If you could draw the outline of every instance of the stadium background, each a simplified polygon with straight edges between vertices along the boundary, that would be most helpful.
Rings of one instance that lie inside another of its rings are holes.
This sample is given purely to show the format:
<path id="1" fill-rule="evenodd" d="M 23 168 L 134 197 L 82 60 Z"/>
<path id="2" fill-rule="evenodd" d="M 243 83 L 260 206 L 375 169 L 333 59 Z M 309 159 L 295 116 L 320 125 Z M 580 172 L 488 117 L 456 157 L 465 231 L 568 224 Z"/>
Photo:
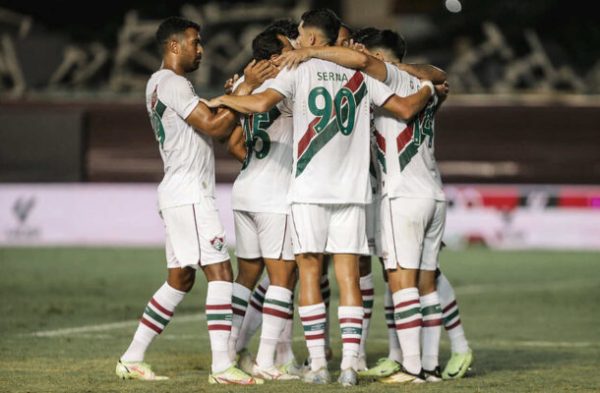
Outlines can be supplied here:
<path id="1" fill-rule="evenodd" d="M 98 3 L 2 1 L 0 5 L 0 264 L 3 272 L 0 279 L 0 391 L 106 391 L 125 388 L 113 381 L 111 367 L 135 326 L 128 321 L 138 316 L 147 297 L 164 277 L 162 224 L 156 210 L 156 186 L 162 175 L 162 164 L 144 107 L 143 85 L 159 64 L 152 37 L 162 17 L 181 14 L 202 24 L 205 53 L 202 66 L 191 78 L 200 96 L 209 97 L 220 94 L 224 80 L 247 64 L 251 39 L 274 18 L 297 17 L 313 6 L 330 6 L 353 28 L 372 25 L 400 30 L 408 42 L 408 62 L 429 62 L 447 70 L 452 93 L 437 117 L 436 151 L 450 203 L 442 266 L 457 288 L 465 325 L 477 358 L 476 378 L 450 385 L 450 389 L 517 390 L 600 389 L 599 377 L 578 380 L 599 365 L 600 231 L 600 57 L 600 26 L 583 1 L 544 1 L 370 0 L 368 8 L 359 0 L 308 1 L 178 2 L 139 1 Z M 166 339 L 154 349 L 154 362 L 183 379 L 161 388 L 167 391 L 206 383 L 197 376 L 206 371 L 206 334 L 198 332 L 196 318 L 201 303 L 197 295 L 183 303 L 181 325 L 174 322 Z M 239 165 L 216 143 L 219 209 L 233 243 L 229 193 Z M 373 359 L 385 353 L 380 287 L 373 317 L 382 321 L 373 331 Z M 302 354 L 302 340 L 298 336 L 297 349 Z M 202 294 L 202 282 L 193 291 Z M 144 389 L 135 383 L 126 389 Z"/>

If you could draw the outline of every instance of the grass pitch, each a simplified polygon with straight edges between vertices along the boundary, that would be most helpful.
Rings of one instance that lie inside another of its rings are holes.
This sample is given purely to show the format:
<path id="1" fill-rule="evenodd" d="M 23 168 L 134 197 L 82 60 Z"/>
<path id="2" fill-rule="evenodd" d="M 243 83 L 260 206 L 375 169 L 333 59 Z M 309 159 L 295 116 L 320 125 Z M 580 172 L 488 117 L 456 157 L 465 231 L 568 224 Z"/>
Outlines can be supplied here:
<path id="1" fill-rule="evenodd" d="M 179 307 L 170 325 L 148 351 L 147 360 L 160 373 L 172 377 L 169 381 L 154 383 L 118 380 L 114 374 L 115 363 L 127 346 L 147 301 L 165 279 L 164 252 L 158 249 L 73 249 L 69 248 L 11 249 L 0 249 L 0 392 L 180 392 L 205 391 L 224 392 L 246 390 L 265 392 L 338 391 L 344 389 L 336 384 L 316 387 L 297 382 L 268 383 L 260 387 L 209 386 L 207 382 L 210 360 L 206 323 L 202 313 L 206 284 L 199 275 L 195 287 Z M 494 252 L 486 250 L 471 250 L 462 252 L 443 251 L 442 267 L 457 292 L 462 320 L 475 355 L 474 375 L 463 380 L 417 386 L 389 386 L 374 382 L 361 384 L 352 390 L 358 392 L 394 392 L 400 390 L 415 392 L 437 392 L 474 391 L 497 392 L 600 391 L 600 256 L 596 253 L 570 252 Z M 368 344 L 369 364 L 387 353 L 387 336 L 382 308 L 383 296 L 379 265 L 373 265 L 377 279 L 374 312 Z M 330 366 L 335 376 L 340 354 L 339 332 L 334 321 L 331 333 L 336 357 Z M 301 329 L 295 331 L 295 352 L 300 361 L 306 356 Z M 445 363 L 449 349 L 444 332 L 440 360 Z"/>

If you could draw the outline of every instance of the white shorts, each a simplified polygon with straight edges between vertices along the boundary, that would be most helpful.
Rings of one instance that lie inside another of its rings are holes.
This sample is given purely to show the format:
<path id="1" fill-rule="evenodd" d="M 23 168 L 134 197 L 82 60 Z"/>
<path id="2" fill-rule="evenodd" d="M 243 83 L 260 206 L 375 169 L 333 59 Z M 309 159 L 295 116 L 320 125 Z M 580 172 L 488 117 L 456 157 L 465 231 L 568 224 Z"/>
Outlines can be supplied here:
<path id="1" fill-rule="evenodd" d="M 294 254 L 311 253 L 352 254 L 369 255 L 366 233 L 365 205 L 353 204 L 311 204 L 293 203 L 291 209 L 292 222 L 293 226 L 292 239 Z"/>
<path id="2" fill-rule="evenodd" d="M 380 211 L 381 207 L 381 196 L 374 194 L 372 203 L 366 206 L 365 214 L 366 216 L 366 231 L 368 242 L 369 251 L 370 255 L 373 255 L 381 257 L 382 253 L 381 220 L 380 221 L 381 215 Z"/>
<path id="3" fill-rule="evenodd" d="M 382 213 L 381 217 L 384 242 L 384 256 L 386 269 L 395 269 L 399 266 L 406 269 L 436 270 L 438 266 L 438 257 L 445 225 L 446 215 L 446 202 L 425 198 L 407 198 L 401 197 L 390 199 L 386 197 L 382 201 Z"/>
<path id="4" fill-rule="evenodd" d="M 234 219 L 236 238 L 236 255 L 241 258 L 248 259 L 264 258 L 273 259 L 294 260 L 294 255 L 292 250 L 291 229 L 291 223 L 288 214 L 265 213 L 259 213 L 234 210 Z"/>
<path id="5" fill-rule="evenodd" d="M 204 266 L 229 260 L 228 248 L 225 242 L 225 232 L 220 220 L 213 198 L 205 197 L 201 203 L 167 208 L 160 211 L 166 228 L 166 255 L 168 268 L 198 267 L 198 265 Z"/>

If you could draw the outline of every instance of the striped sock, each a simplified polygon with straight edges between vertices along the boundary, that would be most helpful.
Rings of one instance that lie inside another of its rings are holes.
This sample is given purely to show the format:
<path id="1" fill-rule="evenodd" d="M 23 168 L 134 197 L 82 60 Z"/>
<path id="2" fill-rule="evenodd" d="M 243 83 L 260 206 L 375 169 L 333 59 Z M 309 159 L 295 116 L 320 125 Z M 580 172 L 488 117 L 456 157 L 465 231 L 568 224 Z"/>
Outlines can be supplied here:
<path id="1" fill-rule="evenodd" d="M 394 310 L 394 317 L 398 339 L 402 350 L 403 359 L 402 363 L 406 370 L 417 375 L 421 370 L 420 343 L 420 336 L 422 319 L 418 289 L 416 287 L 412 287 L 393 292 Z"/>
<path id="2" fill-rule="evenodd" d="M 439 365 L 438 361 L 442 319 L 442 311 L 440 306 L 438 293 L 435 291 L 424 296 L 420 297 L 421 311 L 423 319 L 421 336 L 422 340 L 422 365 L 425 370 L 432 371 Z"/>
<path id="3" fill-rule="evenodd" d="M 212 372 L 215 373 L 223 371 L 230 367 L 232 363 L 228 353 L 228 343 L 231 331 L 232 317 L 232 283 L 223 281 L 208 281 L 206 304 L 206 316 L 210 341 L 212 356 Z"/>
<path id="4" fill-rule="evenodd" d="M 338 306 L 338 316 L 341 330 L 342 344 L 342 360 L 340 368 L 342 371 L 351 368 L 356 369 L 356 364 L 360 347 L 362 331 L 364 311 L 363 307 L 351 306 Z"/>
<path id="5" fill-rule="evenodd" d="M 399 343 L 395 325 L 394 316 L 394 308 L 392 294 L 386 282 L 386 291 L 384 295 L 384 302 L 386 323 L 388 332 L 388 341 L 389 351 L 388 358 L 400 363 L 402 362 L 402 354 Z"/>
<path id="6" fill-rule="evenodd" d="M 228 346 L 229 350 L 229 355 L 231 359 L 234 359 L 236 354 L 235 347 L 239 336 L 239 332 L 245 316 L 251 294 L 251 290 L 237 283 L 233 283 L 232 306 L 233 315 L 232 322 L 231 332 Z"/>
<path id="7" fill-rule="evenodd" d="M 465 353 L 469 351 L 469 347 L 461 321 L 459 310 L 456 300 L 455 294 L 453 289 L 446 277 L 442 274 L 440 274 L 437 279 L 437 288 L 442 309 L 442 314 L 444 326 L 448 334 L 451 344 L 451 349 L 453 353 Z"/>
<path id="8" fill-rule="evenodd" d="M 325 353 L 325 337 L 326 315 L 326 308 L 324 302 L 312 305 L 298 307 L 299 314 L 302 322 L 306 342 L 311 360 L 311 369 L 314 371 L 327 366 L 327 363 Z"/>
<path id="9" fill-rule="evenodd" d="M 183 300 L 185 293 L 171 287 L 165 282 L 153 296 L 147 305 L 130 345 L 121 358 L 121 360 L 129 362 L 140 362 L 144 360 L 145 353 L 150 344 L 156 336 L 162 332 L 172 318 L 175 309 L 179 303 Z"/>
<path id="10" fill-rule="evenodd" d="M 289 311 L 291 306 L 292 292 L 286 288 L 270 285 L 267 290 L 263 307 L 263 319 L 262 330 L 259 347 L 256 359 L 257 364 L 262 368 L 271 368 L 274 364 L 274 358 L 276 347 L 289 316 Z"/>
<path id="11" fill-rule="evenodd" d="M 262 280 L 252 294 L 249 301 L 250 307 L 246 310 L 246 314 L 243 321 L 236 344 L 236 354 L 246 347 L 252 338 L 256 333 L 262 322 L 263 316 L 262 311 L 265 295 L 270 283 L 269 280 L 268 275 L 265 274 Z"/>
<path id="12" fill-rule="evenodd" d="M 360 344 L 359 355 L 361 357 L 366 358 L 366 343 L 368 336 L 374 300 L 374 293 L 373 276 L 370 272 L 367 276 L 361 277 L 359 282 L 363 304 L 364 314 L 362 325 L 362 335 Z"/>
<path id="13" fill-rule="evenodd" d="M 288 316 L 283 329 L 281 336 L 277 345 L 276 351 L 276 355 L 275 364 L 278 366 L 286 364 L 290 361 L 295 360 L 292 345 L 293 334 L 294 316 L 294 297 L 292 296 L 290 308 L 288 311 Z"/>
<path id="14" fill-rule="evenodd" d="M 330 305 L 330 300 L 331 294 L 329 278 L 327 273 L 323 273 L 321 277 L 321 281 L 320 286 L 322 298 L 326 308 L 325 337 L 325 346 L 328 347 L 330 346 L 330 319 L 329 315 Z"/>

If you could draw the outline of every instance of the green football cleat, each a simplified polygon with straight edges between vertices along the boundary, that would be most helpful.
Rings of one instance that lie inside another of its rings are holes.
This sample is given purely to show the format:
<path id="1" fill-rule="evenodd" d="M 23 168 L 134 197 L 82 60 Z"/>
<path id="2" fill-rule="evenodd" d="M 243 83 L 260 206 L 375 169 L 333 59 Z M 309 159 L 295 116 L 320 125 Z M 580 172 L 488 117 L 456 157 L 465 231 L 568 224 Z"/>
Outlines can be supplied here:
<path id="1" fill-rule="evenodd" d="M 442 379 L 457 379 L 462 378 L 472 365 L 474 359 L 472 351 L 469 348 L 468 352 L 460 354 L 461 353 L 452 353 L 451 357 L 448 362 L 442 373 Z"/>
<path id="2" fill-rule="evenodd" d="M 117 364 L 115 372 L 118 377 L 122 379 L 128 379 L 148 381 L 155 381 L 168 380 L 169 378 L 165 376 L 158 376 L 152 371 L 151 366 L 146 363 L 142 362 L 127 362 L 119 360 Z"/>
<path id="3" fill-rule="evenodd" d="M 422 370 L 419 374 L 414 374 L 409 372 L 402 366 L 399 371 L 386 378 L 379 379 L 378 381 L 386 384 L 390 384 L 419 383 L 425 383 L 425 376 Z"/>
<path id="4" fill-rule="evenodd" d="M 393 360 L 388 358 L 380 358 L 377 362 L 375 366 L 369 369 L 362 371 L 358 371 L 358 376 L 362 378 L 380 378 L 387 377 L 399 371 L 401 367 L 400 364 Z"/>
<path id="5" fill-rule="evenodd" d="M 297 363 L 295 359 L 291 359 L 291 360 L 284 364 L 278 366 L 279 370 L 284 374 L 299 376 L 299 377 L 303 376 L 304 372 L 303 367 Z"/>
<path id="6" fill-rule="evenodd" d="M 254 363 L 254 356 L 245 348 L 238 353 L 237 358 L 237 362 L 238 368 L 248 374 L 251 374 L 253 369 Z"/>
<path id="7" fill-rule="evenodd" d="M 235 366 L 233 365 L 227 369 L 219 373 L 210 374 L 208 378 L 209 384 L 227 384 L 248 385 L 252 385 L 263 384 L 264 380 L 260 378 L 256 378 L 249 375 Z"/>

